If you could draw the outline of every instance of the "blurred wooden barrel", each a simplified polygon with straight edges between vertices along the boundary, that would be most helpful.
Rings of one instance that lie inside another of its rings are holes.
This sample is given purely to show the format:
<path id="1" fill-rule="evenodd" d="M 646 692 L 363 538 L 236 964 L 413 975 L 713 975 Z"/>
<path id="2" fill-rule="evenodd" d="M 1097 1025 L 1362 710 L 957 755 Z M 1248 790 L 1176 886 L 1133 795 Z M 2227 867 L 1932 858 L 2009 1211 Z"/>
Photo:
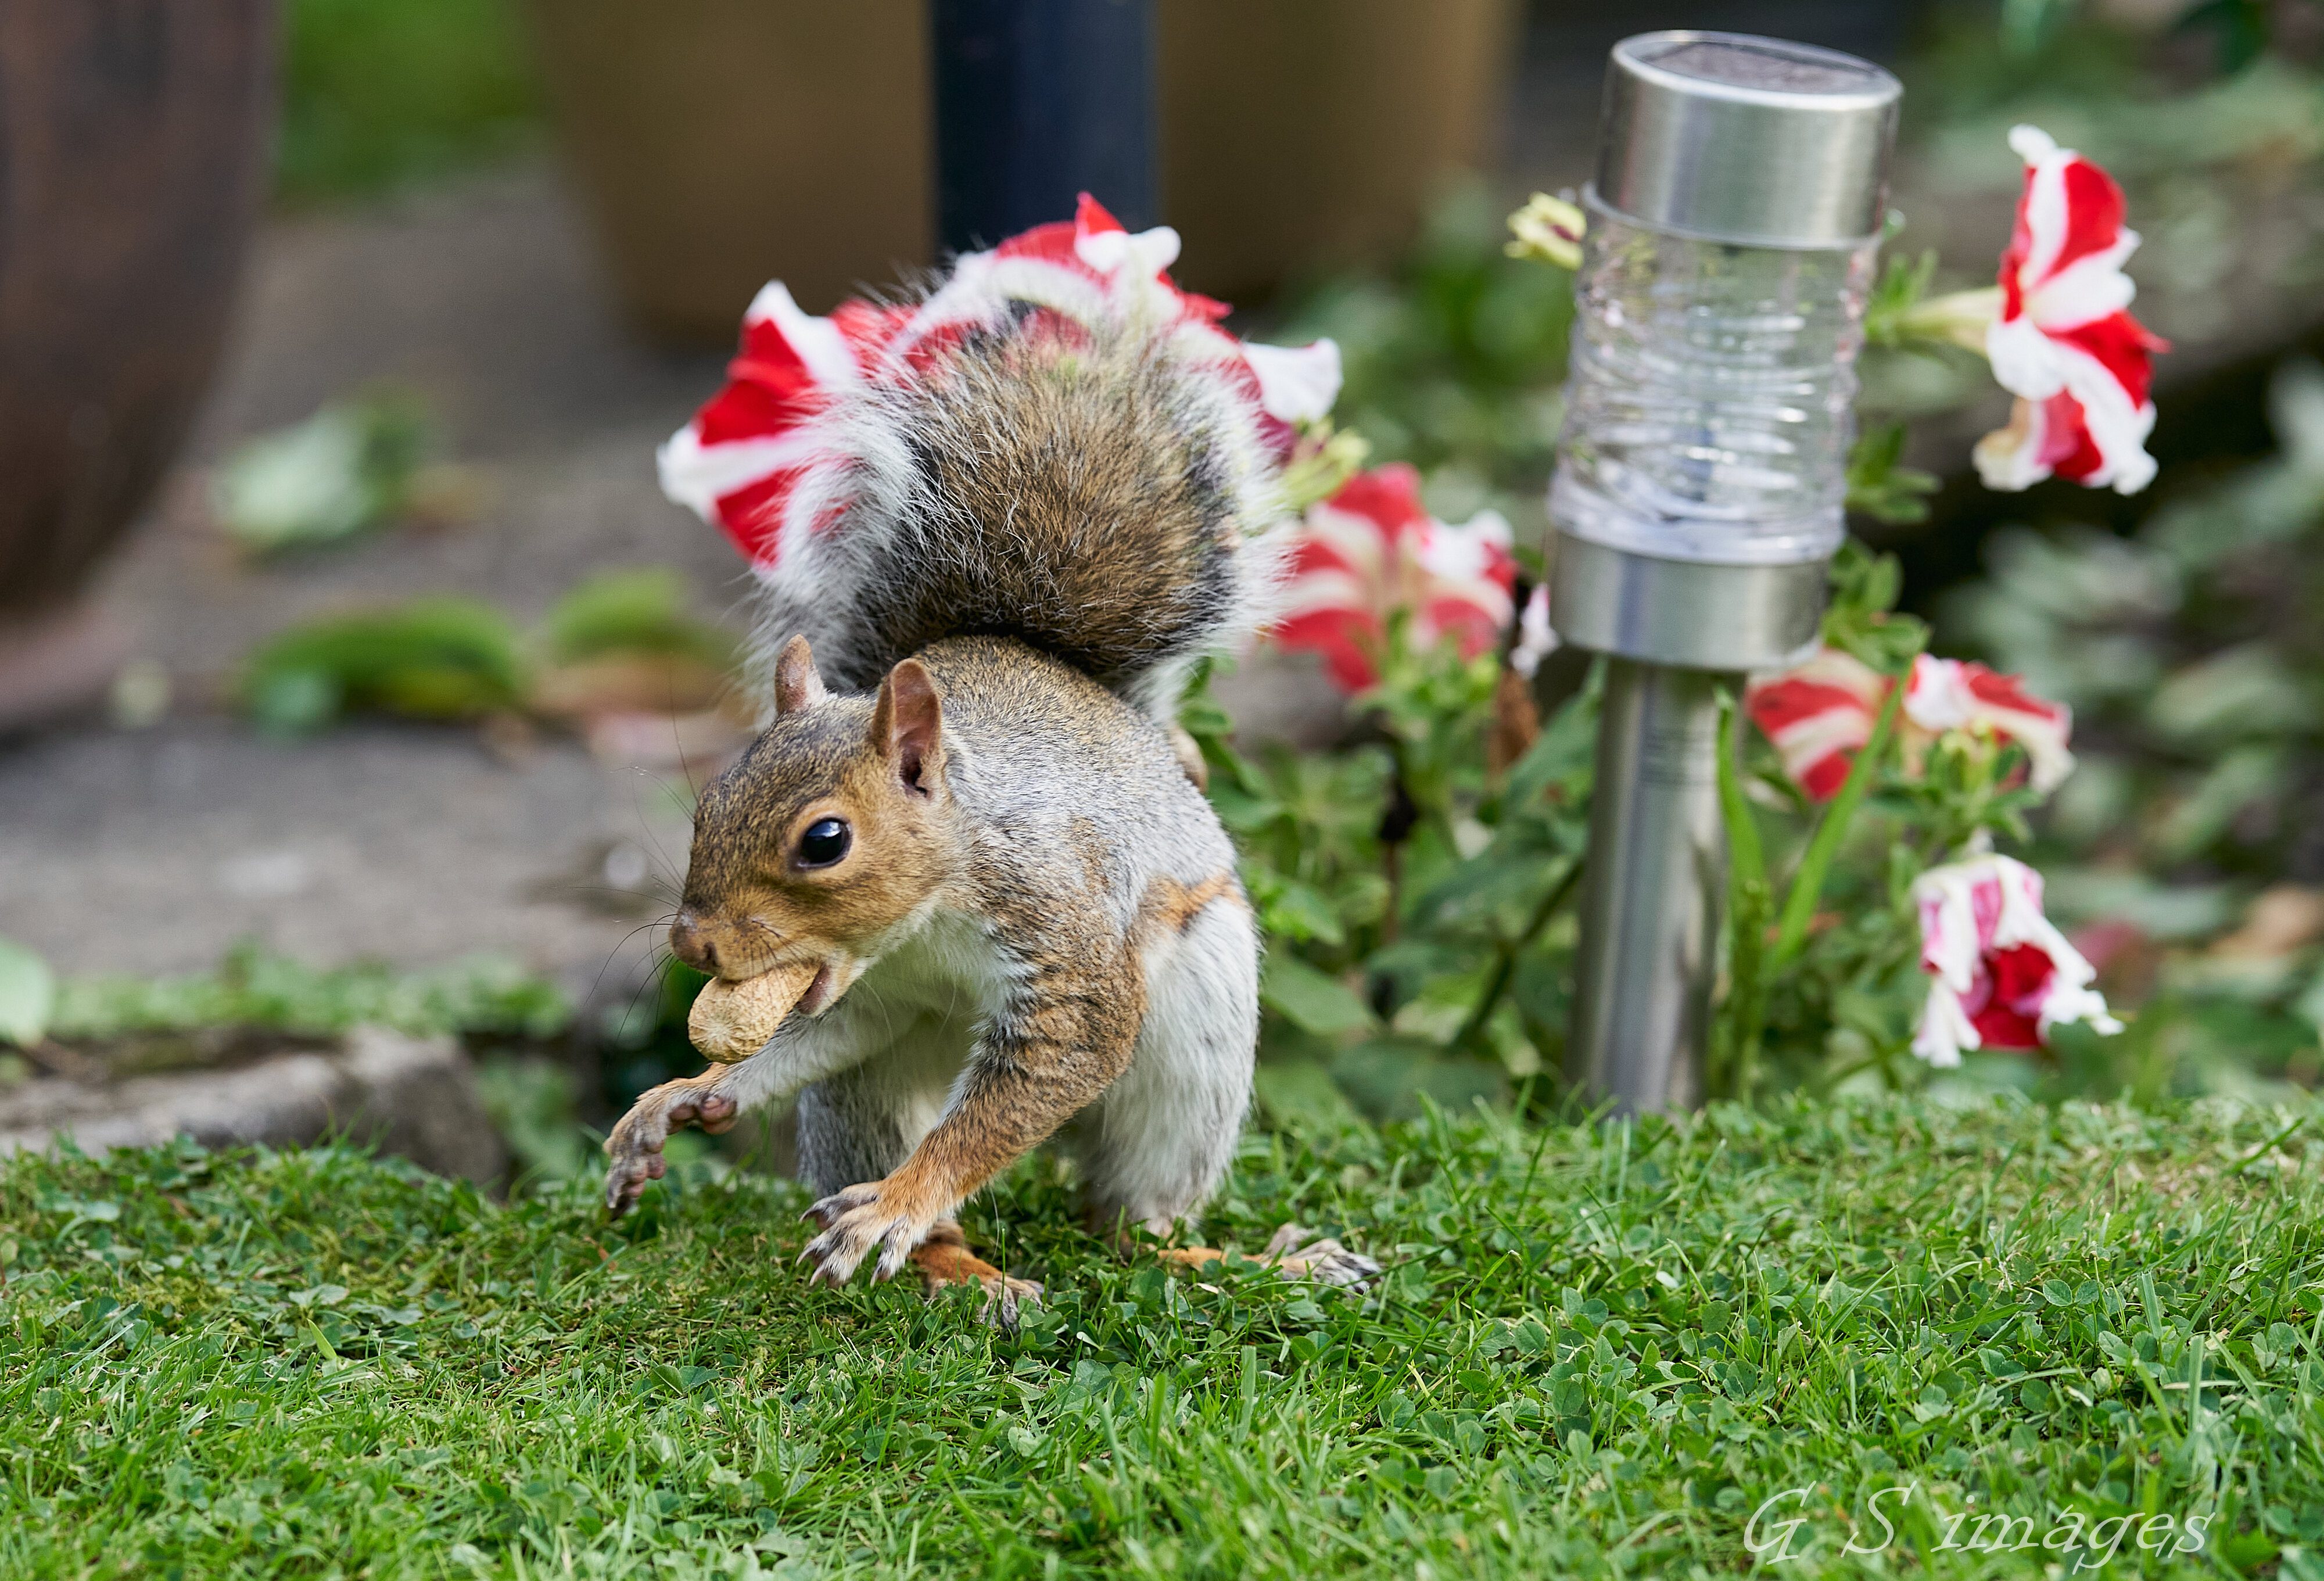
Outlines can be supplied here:
<path id="1" fill-rule="evenodd" d="M 624 305 L 641 328 L 669 340 L 727 345 L 758 286 L 779 277 L 808 311 L 823 311 L 866 282 L 893 284 L 900 270 L 924 265 L 933 257 L 935 219 L 925 0 L 532 0 L 528 8 L 564 153 L 577 174 Z"/>
<path id="2" fill-rule="evenodd" d="M 216 360 L 247 242 L 265 187 L 273 106 L 274 0 L 9 0 L 0 7 L 0 651 L 16 635 L 70 611 L 101 559 L 129 525 L 179 446 Z"/>
<path id="3" fill-rule="evenodd" d="M 1387 256 L 1412 241 L 1431 199 L 1452 173 L 1489 167 L 1515 63 L 1519 17 L 1514 0 L 1157 0 L 1163 212 L 1185 239 L 1178 277 L 1190 287 L 1234 302 L 1255 301 L 1286 281 L 1320 269 Z"/>
<path id="4" fill-rule="evenodd" d="M 926 0 L 532 0 L 529 7 L 563 144 L 594 213 L 619 289 L 633 319 L 666 337 L 726 344 L 758 284 L 781 278 L 810 312 L 934 261 L 933 151 Z M 1412 238 L 1434 188 L 1450 172 L 1483 164 L 1500 119 L 1516 42 L 1516 0 L 1155 0 L 1164 216 L 1185 238 L 1179 275 L 1189 286 L 1250 301 L 1305 270 L 1389 252 Z"/>

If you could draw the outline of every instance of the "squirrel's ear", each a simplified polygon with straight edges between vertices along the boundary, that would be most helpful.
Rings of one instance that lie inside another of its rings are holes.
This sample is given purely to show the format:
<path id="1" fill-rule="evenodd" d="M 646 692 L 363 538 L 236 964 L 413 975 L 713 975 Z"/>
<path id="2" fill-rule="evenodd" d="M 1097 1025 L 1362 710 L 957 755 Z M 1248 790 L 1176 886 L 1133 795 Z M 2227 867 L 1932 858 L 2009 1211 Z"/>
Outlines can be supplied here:
<path id="1" fill-rule="evenodd" d="M 898 778 L 906 789 L 923 795 L 931 793 L 941 740 L 941 700 L 933 679 L 918 661 L 908 658 L 898 663 L 881 683 L 871 726 L 869 742 L 874 751 L 891 762 Z"/>
<path id="2" fill-rule="evenodd" d="M 774 677 L 776 713 L 779 717 L 815 707 L 829 696 L 816 665 L 807 638 L 802 633 L 794 635 L 784 647 L 777 661 Z"/>

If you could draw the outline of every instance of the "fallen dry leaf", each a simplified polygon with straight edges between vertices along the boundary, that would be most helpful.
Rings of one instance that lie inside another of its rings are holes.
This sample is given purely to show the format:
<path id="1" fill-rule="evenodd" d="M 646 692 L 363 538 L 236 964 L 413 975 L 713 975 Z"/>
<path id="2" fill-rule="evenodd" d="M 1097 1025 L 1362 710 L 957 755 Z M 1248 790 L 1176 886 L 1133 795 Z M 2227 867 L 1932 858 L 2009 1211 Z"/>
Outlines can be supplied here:
<path id="1" fill-rule="evenodd" d="M 2269 887 L 2254 901 L 2241 927 L 2214 942 L 2210 953 L 2218 956 L 2273 957 L 2292 954 L 2324 937 L 2324 891 L 2288 883 Z"/>

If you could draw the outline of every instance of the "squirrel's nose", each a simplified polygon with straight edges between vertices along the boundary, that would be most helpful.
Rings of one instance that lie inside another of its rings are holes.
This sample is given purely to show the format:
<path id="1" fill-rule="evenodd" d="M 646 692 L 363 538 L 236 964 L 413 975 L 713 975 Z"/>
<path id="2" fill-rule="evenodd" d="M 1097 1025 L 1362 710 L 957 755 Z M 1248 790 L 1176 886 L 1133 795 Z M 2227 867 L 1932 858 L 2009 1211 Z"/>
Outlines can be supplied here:
<path id="1" fill-rule="evenodd" d="M 699 920 L 690 910 L 681 909 L 670 927 L 669 940 L 673 953 L 681 961 L 696 969 L 715 975 L 718 966 L 716 947 L 703 932 Z"/>

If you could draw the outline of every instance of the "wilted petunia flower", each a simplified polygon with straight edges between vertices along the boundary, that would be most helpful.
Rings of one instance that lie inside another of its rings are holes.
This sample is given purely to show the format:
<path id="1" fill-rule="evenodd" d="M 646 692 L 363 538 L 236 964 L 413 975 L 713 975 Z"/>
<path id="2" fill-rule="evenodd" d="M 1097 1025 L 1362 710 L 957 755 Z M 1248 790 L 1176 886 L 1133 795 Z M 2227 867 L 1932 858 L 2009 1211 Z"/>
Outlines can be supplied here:
<path id="1" fill-rule="evenodd" d="M 1347 691 L 1359 691 L 1378 680 L 1378 656 L 1392 614 L 1409 611 L 1413 641 L 1424 649 L 1450 635 L 1466 657 L 1491 647 L 1510 623 L 1515 569 L 1508 523 L 1490 510 L 1457 527 L 1433 519 L 1420 500 L 1418 474 L 1408 465 L 1392 464 L 1351 477 L 1332 498 L 1310 508 L 1292 548 L 1284 615 L 1272 633 L 1279 646 L 1321 652 L 1333 679 Z"/>
<path id="2" fill-rule="evenodd" d="M 1922 928 L 1922 968 L 1933 978 L 1913 1046 L 1914 1054 L 1939 1068 L 1958 1067 L 1963 1050 L 1981 1049 L 2024 1049 L 2046 1045 L 2052 1026 L 2081 1022 L 2106 1034 L 2122 1030 L 2092 985 L 2097 973 L 2043 913 L 2043 880 L 2031 867 L 2006 856 L 1987 854 L 1929 870 L 1914 883 L 1913 895 Z"/>
<path id="3" fill-rule="evenodd" d="M 1549 591 L 1546 582 L 1534 586 L 1518 616 L 1517 639 L 1509 654 L 1509 666 L 1528 681 L 1537 675 L 1540 664 L 1563 644 L 1551 624 Z"/>
<path id="4" fill-rule="evenodd" d="M 1868 742 L 1890 684 L 1889 679 L 1845 651 L 1828 647 L 1797 669 L 1752 681 L 1746 693 L 1746 709 L 1778 751 L 1787 774 L 1812 800 L 1823 802 L 1838 793 L 1858 752 Z M 2075 761 L 2068 748 L 2071 712 L 2028 695 L 2016 677 L 1999 674 L 1980 664 L 1921 654 L 1910 672 L 1897 726 L 1907 764 L 1916 768 L 1931 743 L 1955 732 L 2015 740 L 2027 750 L 2033 788 L 2046 795 L 2069 775 Z"/>
<path id="5" fill-rule="evenodd" d="M 1166 355 L 1225 369 L 1256 407 L 1260 435 L 1282 460 L 1291 458 L 1299 425 L 1321 420 L 1336 396 L 1340 377 L 1338 347 L 1326 339 L 1301 348 L 1247 346 L 1218 327 L 1226 305 L 1177 288 L 1166 272 L 1179 250 L 1176 232 L 1163 227 L 1133 235 L 1084 193 L 1074 221 L 1038 226 L 985 252 L 964 254 L 940 286 L 918 303 L 844 302 L 826 318 L 805 314 L 780 282 L 769 283 L 749 307 L 727 384 L 658 452 L 664 494 L 725 530 L 758 570 L 769 570 L 782 558 L 784 545 L 834 516 L 852 458 L 844 430 L 816 421 L 839 394 L 911 384 L 935 358 L 978 326 L 1009 313 L 1030 310 L 1069 337 L 1083 325 L 1130 323 L 1148 328 Z"/>
<path id="6" fill-rule="evenodd" d="M 2150 394 L 2152 354 L 2168 347 L 2126 311 L 2136 290 L 2122 266 L 2140 239 L 2123 225 L 2126 206 L 2120 189 L 2103 170 L 2031 125 L 2019 125 L 2009 140 L 2027 167 L 2012 238 L 2000 264 L 1998 314 L 1985 334 L 1985 347 L 1998 382 L 2017 397 L 2009 425 L 1980 439 L 1973 458 L 1987 487 L 2017 491 L 2052 475 L 2129 495 L 2146 487 L 2156 467 L 2144 446 L 2156 416 Z"/>

